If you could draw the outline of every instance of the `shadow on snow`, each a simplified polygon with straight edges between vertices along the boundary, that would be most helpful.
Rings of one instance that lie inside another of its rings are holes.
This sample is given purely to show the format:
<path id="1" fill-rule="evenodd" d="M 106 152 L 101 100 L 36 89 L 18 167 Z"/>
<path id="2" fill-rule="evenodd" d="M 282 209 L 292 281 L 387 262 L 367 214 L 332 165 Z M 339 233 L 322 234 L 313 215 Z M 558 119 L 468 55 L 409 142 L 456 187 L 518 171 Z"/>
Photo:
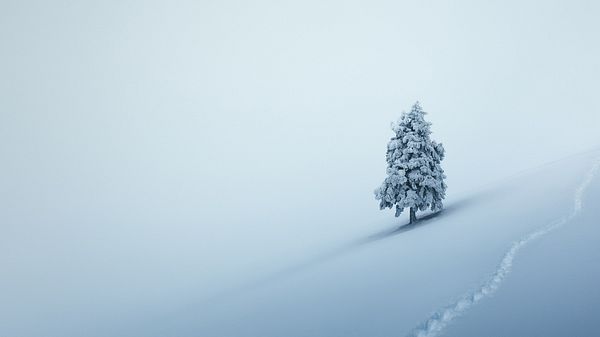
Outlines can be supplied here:
<path id="1" fill-rule="evenodd" d="M 325 262 L 354 250 L 360 247 L 399 235 L 417 229 L 435 224 L 434 220 L 440 217 L 447 217 L 454 213 L 458 210 L 463 209 L 482 202 L 495 196 L 501 193 L 502 189 L 481 192 L 454 202 L 450 204 L 440 211 L 431 213 L 426 213 L 420 217 L 417 221 L 411 224 L 406 224 L 386 230 L 352 241 L 333 249 L 282 269 L 272 274 L 237 287 L 221 292 L 194 304 L 186 310 L 202 307 L 231 298 L 248 291 L 255 290 L 275 281 L 285 278 L 319 264 Z"/>

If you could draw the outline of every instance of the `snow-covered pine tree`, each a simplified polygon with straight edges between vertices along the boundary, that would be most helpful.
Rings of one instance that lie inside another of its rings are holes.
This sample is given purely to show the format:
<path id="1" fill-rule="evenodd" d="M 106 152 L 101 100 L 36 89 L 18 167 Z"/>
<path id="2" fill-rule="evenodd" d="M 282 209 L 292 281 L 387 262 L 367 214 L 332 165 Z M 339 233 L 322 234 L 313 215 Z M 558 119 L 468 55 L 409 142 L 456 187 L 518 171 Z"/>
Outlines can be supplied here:
<path id="1" fill-rule="evenodd" d="M 444 181 L 446 177 L 440 164 L 444 157 L 444 150 L 443 146 L 430 139 L 430 123 L 425 121 L 424 117 L 425 113 L 417 101 L 408 114 L 404 111 L 398 122 L 392 124 L 392 129 L 396 135 L 389 142 L 386 158 L 387 162 L 387 176 L 381 186 L 375 190 L 375 198 L 380 201 L 380 209 L 396 207 L 395 217 L 398 217 L 405 208 L 410 208 L 410 223 L 416 222 L 416 210 L 425 211 L 428 207 L 433 211 L 441 210 L 443 206 L 442 201 L 445 197 L 446 185 Z"/>

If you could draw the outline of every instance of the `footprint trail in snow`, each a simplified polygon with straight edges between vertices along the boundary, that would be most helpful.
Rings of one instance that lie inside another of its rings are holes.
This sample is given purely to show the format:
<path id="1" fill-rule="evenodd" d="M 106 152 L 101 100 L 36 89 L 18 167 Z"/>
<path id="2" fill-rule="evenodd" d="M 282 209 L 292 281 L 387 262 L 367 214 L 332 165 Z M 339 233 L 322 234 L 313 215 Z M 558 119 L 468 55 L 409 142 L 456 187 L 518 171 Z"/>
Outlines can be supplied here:
<path id="1" fill-rule="evenodd" d="M 484 298 L 489 296 L 495 292 L 512 269 L 513 261 L 519 250 L 532 241 L 564 225 L 574 218 L 580 213 L 583 206 L 583 195 L 586 189 L 589 185 L 600 167 L 600 158 L 593 165 L 586 175 L 584 179 L 577 188 L 574 195 L 574 203 L 573 207 L 568 215 L 559 219 L 540 229 L 534 231 L 526 235 L 513 243 L 502 259 L 495 272 L 479 287 L 471 291 L 455 302 L 434 313 L 426 320 L 410 333 L 406 337 L 431 337 L 438 336 L 449 323 L 466 312 L 470 308 Z"/>

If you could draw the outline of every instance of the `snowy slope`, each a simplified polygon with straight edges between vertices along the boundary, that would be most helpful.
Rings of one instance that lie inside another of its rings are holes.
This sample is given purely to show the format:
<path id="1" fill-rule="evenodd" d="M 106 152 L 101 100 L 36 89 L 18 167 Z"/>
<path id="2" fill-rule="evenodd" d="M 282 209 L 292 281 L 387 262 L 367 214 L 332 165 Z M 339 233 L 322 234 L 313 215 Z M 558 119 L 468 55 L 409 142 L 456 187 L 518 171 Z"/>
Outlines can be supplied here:
<path id="1" fill-rule="evenodd" d="M 252 336 L 262 337 L 277 336 L 430 336 L 448 334 L 453 336 L 506 335 L 503 331 L 506 317 L 513 317 L 511 336 L 530 335 L 532 326 L 538 327 L 558 315 L 564 319 L 564 329 L 600 307 L 597 294 L 592 286 L 600 277 L 593 263 L 598 256 L 597 242 L 598 232 L 592 225 L 599 217 L 593 207 L 600 193 L 600 180 L 592 169 L 597 168 L 600 152 L 596 151 L 571 157 L 524 173 L 461 199 L 449 200 L 445 212 L 407 230 L 383 233 L 360 239 L 328 254 L 311 257 L 271 278 L 267 277 L 247 287 L 190 305 L 156 319 L 153 323 L 127 327 L 140 334 L 158 336 L 213 336 L 217 337 Z M 577 284 L 583 286 L 573 295 L 563 294 L 559 297 L 568 301 L 564 305 L 553 303 L 554 290 L 569 288 Z M 528 308 L 514 309 L 523 304 L 529 291 L 542 301 L 530 303 Z M 577 252 L 586 253 L 587 259 L 577 260 L 564 259 Z M 553 275 L 551 282 L 544 282 L 543 273 Z M 584 280 L 570 275 L 587 275 Z M 582 316 L 572 309 L 580 307 Z M 497 297 L 487 297 L 497 290 Z M 554 248 L 562 246 L 562 254 Z M 528 328 L 520 329 L 524 321 Z M 564 268 L 564 273 L 553 268 Z"/>
<path id="2" fill-rule="evenodd" d="M 72 230 L 68 240 L 16 231 L 5 236 L 4 273 L 0 283 L 5 301 L 0 304 L 0 331 L 9 336 L 27 337 L 114 336 L 290 337 L 385 336 L 536 336 L 594 335 L 598 331 L 591 316 L 600 309 L 600 296 L 595 286 L 600 280 L 597 266 L 600 258 L 597 202 L 600 198 L 600 174 L 593 175 L 600 156 L 600 151 L 592 151 L 557 161 L 448 200 L 442 213 L 426 217 L 417 226 L 397 228 L 399 220 L 383 212 L 387 225 L 381 227 L 358 208 L 349 208 L 339 218 L 349 222 L 334 223 L 330 217 L 317 224 L 307 224 L 297 242 L 283 243 L 297 247 L 318 224 L 333 227 L 321 240 L 331 243 L 298 255 L 290 254 L 279 259 L 286 262 L 262 269 L 260 264 L 243 264 L 269 252 L 242 249 L 228 258 L 238 257 L 241 271 L 228 279 L 211 274 L 220 270 L 199 263 L 183 269 L 184 264 L 172 265 L 170 259 L 158 260 L 151 254 L 167 254 L 163 242 L 151 238 L 152 232 L 137 232 L 133 241 L 126 231 L 115 237 L 93 232 L 87 235 L 95 241 L 75 240 L 77 232 Z M 221 288 L 212 291 L 201 283 L 194 285 L 198 273 L 205 273 L 205 279 L 223 280 Z M 140 263 L 135 264 L 120 246 L 136 248 Z M 187 247 L 181 236 L 173 236 L 183 247 L 170 253 L 182 258 Z M 322 216 L 318 213 L 308 215 L 299 214 L 295 224 Z M 215 264 L 229 262 L 214 251 L 211 257 Z M 141 240 L 153 245 L 150 251 L 136 244 Z M 63 251 L 69 264 L 64 267 L 59 264 Z M 97 251 L 88 242 L 102 244 Z M 30 245 L 45 254 L 28 251 Z M 203 247 L 196 245 L 193 249 L 203 253 Z"/>
<path id="3" fill-rule="evenodd" d="M 597 204 L 600 199 L 600 180 L 598 176 L 590 182 L 585 192 L 581 211 L 564 226 L 550 233 L 541 240 L 532 243 L 515 264 L 512 275 L 506 279 L 494 298 L 483 302 L 478 308 L 448 328 L 444 336 L 454 337 L 463 336 L 583 336 L 600 336 L 600 327 L 595 319 L 600 307 L 600 290 L 598 286 L 600 279 L 600 209 Z"/>

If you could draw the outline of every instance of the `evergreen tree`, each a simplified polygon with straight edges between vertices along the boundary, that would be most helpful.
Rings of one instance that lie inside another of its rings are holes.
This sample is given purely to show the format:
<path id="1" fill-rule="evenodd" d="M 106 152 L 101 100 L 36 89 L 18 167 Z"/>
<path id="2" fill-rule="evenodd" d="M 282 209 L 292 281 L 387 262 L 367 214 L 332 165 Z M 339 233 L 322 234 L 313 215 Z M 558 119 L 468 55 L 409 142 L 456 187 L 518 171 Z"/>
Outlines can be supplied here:
<path id="1" fill-rule="evenodd" d="M 392 129 L 396 135 L 389 142 L 386 156 L 387 164 L 387 176 L 381 186 L 375 190 L 375 198 L 380 201 L 380 209 L 396 207 L 395 217 L 398 217 L 405 208 L 410 208 L 410 223 L 416 222 L 416 210 L 425 211 L 428 207 L 433 211 L 441 210 L 443 206 L 442 201 L 445 197 L 446 185 L 444 181 L 446 177 L 440 164 L 444 157 L 444 150 L 443 146 L 430 139 L 430 123 L 425 121 L 424 117 L 425 113 L 417 101 L 408 113 L 404 112 L 398 121 L 392 124 Z"/>

